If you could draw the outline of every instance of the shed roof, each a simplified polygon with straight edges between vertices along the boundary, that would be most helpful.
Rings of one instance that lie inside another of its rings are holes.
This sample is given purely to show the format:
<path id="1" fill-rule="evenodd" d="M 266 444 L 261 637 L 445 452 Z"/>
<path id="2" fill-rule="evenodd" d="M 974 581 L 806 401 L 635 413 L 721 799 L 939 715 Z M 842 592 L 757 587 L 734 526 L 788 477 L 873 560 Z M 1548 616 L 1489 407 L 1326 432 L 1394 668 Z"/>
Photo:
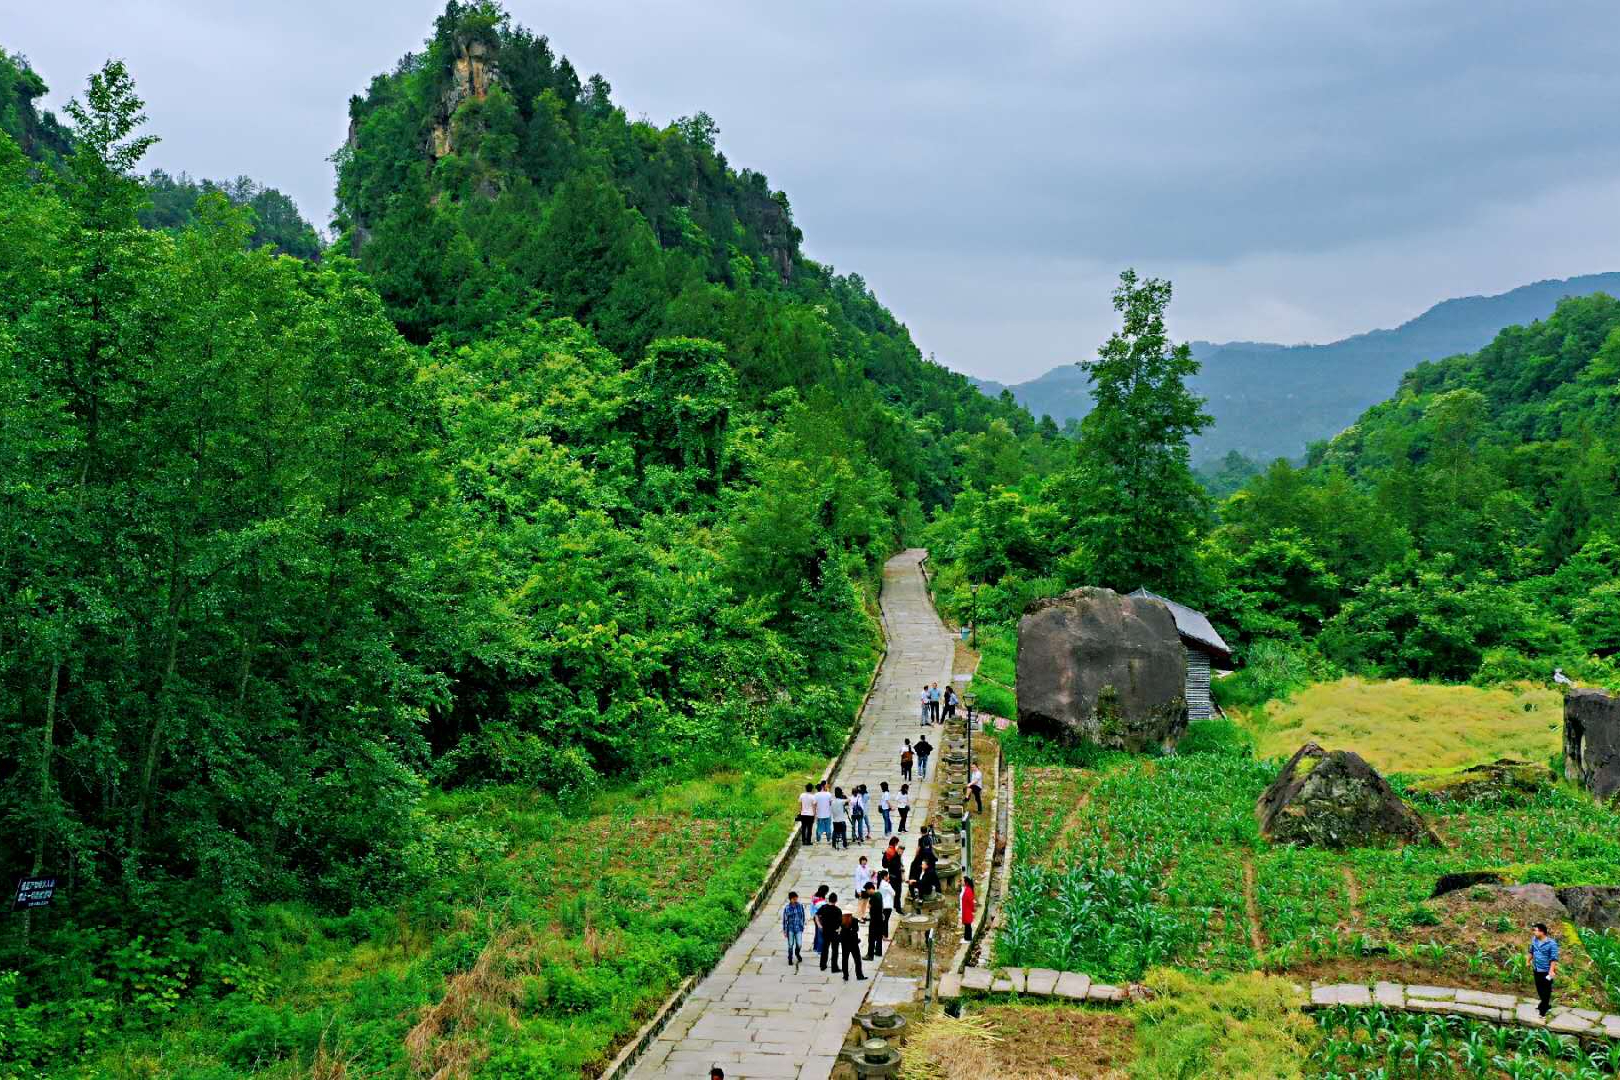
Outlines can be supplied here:
<path id="1" fill-rule="evenodd" d="M 1225 668 L 1230 668 L 1232 661 L 1231 650 L 1203 613 L 1140 587 L 1130 595 L 1150 598 L 1162 602 L 1171 612 L 1179 635 L 1189 647 L 1195 647 L 1211 655 L 1212 659 Z"/>

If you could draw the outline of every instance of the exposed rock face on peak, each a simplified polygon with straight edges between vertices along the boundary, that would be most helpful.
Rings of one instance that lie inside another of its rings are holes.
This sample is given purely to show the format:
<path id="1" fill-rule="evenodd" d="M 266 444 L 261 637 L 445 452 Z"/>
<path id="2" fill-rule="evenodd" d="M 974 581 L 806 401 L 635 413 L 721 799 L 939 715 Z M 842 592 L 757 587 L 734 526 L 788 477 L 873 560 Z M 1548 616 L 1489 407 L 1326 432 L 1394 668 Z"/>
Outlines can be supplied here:
<path id="1" fill-rule="evenodd" d="M 439 106 L 429 133 L 428 152 L 433 160 L 437 160 L 453 152 L 452 121 L 457 109 L 468 99 L 484 100 L 492 83 L 499 77 L 491 59 L 488 45 L 480 39 L 468 40 L 457 38 L 451 71 L 452 79 L 441 95 Z"/>
<path id="2" fill-rule="evenodd" d="M 1620 795 L 1620 700 L 1605 691 L 1594 689 L 1573 689 L 1566 693 L 1564 715 L 1564 753 L 1566 778 L 1580 784 L 1600 800 L 1609 801 Z"/>
<path id="3" fill-rule="evenodd" d="M 1297 751 L 1258 802 L 1256 810 L 1262 836 L 1275 842 L 1328 847 L 1345 847 L 1413 843 L 1438 843 L 1438 838 L 1412 809 L 1406 805 L 1378 772 L 1352 751 L 1328 751 L 1310 742 Z"/>
<path id="4" fill-rule="evenodd" d="M 1173 618 L 1163 604 L 1149 598 L 1124 596 L 1107 589 L 1082 588 L 1031 604 L 1018 625 L 1017 702 L 1020 729 L 1074 742 L 1085 741 L 1132 751 L 1172 747 L 1186 729 L 1185 658 Z"/>

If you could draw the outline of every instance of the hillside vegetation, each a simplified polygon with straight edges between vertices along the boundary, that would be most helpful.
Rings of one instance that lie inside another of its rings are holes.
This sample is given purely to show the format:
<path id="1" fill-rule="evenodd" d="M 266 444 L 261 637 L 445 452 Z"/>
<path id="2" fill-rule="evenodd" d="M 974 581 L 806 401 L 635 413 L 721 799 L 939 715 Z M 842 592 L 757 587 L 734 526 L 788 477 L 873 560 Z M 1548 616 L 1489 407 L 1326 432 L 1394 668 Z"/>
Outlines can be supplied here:
<path id="1" fill-rule="evenodd" d="M 771 849 L 781 787 L 815 770 L 848 729 L 880 645 L 873 604 L 881 562 L 978 461 L 1039 472 L 1057 444 L 1028 418 L 925 360 L 863 284 L 803 259 L 785 197 L 725 163 L 709 120 L 633 124 L 607 94 L 492 5 L 450 3 L 428 42 L 351 105 L 355 138 L 339 156 L 339 245 L 310 260 L 308 227 L 251 181 L 219 185 L 139 172 L 152 139 L 131 73 L 111 61 L 53 123 L 32 109 L 44 82 L 10 57 L 0 148 L 0 761 L 0 853 L 17 871 L 58 877 L 58 897 L 0 945 L 0 1071 L 296 1076 L 321 1060 L 401 1073 L 408 1061 L 481 1061 L 509 1017 L 533 1028 L 529 1056 L 502 1075 L 571 1076 L 600 1064 L 669 987 L 719 954 Z M 614 840 L 579 853 L 523 840 L 573 833 Z M 669 849 L 665 836 L 702 839 L 667 865 L 637 862 Z"/>
<path id="2" fill-rule="evenodd" d="M 1285 699 L 1244 711 L 1242 718 L 1256 736 L 1258 755 L 1263 758 L 1286 758 L 1308 741 L 1333 749 L 1353 749 L 1381 772 L 1419 773 L 1452 769 L 1502 758 L 1545 764 L 1562 758 L 1562 696 L 1554 690 L 1528 685 L 1481 687 L 1419 683 L 1406 679 L 1386 681 L 1349 677 L 1305 687 Z"/>

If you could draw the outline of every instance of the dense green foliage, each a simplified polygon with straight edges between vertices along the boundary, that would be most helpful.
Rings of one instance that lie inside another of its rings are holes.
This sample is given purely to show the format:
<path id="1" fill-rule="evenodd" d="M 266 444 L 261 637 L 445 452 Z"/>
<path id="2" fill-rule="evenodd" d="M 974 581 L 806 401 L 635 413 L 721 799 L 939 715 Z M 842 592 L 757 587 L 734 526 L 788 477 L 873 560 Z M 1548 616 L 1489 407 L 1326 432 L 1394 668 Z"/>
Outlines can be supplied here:
<path id="1" fill-rule="evenodd" d="M 783 747 L 824 755 L 847 728 L 877 650 L 872 601 L 880 567 L 925 502 L 947 501 L 964 469 L 1037 472 L 1061 446 L 1057 434 L 924 359 L 857 277 L 839 277 L 800 256 L 785 199 L 726 164 L 703 117 L 661 129 L 627 121 L 598 79 L 581 90 L 566 63 L 491 7 L 450 5 L 430 45 L 353 106 L 357 140 L 340 158 L 339 252 L 312 263 L 312 234 L 284 198 L 244 181 L 216 185 L 136 172 L 152 139 L 129 73 L 115 61 L 90 80 L 50 168 L 0 134 L 0 762 L 0 851 L 9 865 L 59 877 L 59 897 L 0 952 L 0 1047 L 18 1067 L 76 1053 L 87 1039 L 141 1042 L 177 1016 L 201 1030 L 224 1022 L 268 964 L 296 982 L 310 962 L 264 921 L 277 905 L 301 905 L 300 922 L 399 908 L 407 935 L 444 932 L 465 916 L 446 902 L 458 868 L 496 856 L 444 822 L 444 794 L 504 783 L 575 809 L 597 790 L 678 762 L 745 763 Z M 688 928 L 619 921 L 636 958 L 603 1002 L 558 1010 L 591 1020 L 592 1038 L 562 1042 L 536 1076 L 595 1061 L 657 994 L 726 938 L 765 841 L 721 881 L 724 911 Z M 356 1023 L 407 1016 L 477 952 L 436 953 L 388 1005 L 341 1013 Z M 273 1045 L 302 1047 L 338 1012 L 295 999 L 254 1021 Z M 442 116 L 432 111 L 477 41 L 491 50 L 487 82 Z M 224 1064 L 249 1071 L 267 1059 L 261 1039 Z M 452 132 L 444 154 L 431 153 L 435 117 Z"/>
<path id="2" fill-rule="evenodd" d="M 218 191 L 233 205 L 250 209 L 252 230 L 248 240 L 250 248 L 269 244 L 278 253 L 305 259 L 318 258 L 322 244 L 312 225 L 304 219 L 290 197 L 275 189 L 262 186 L 245 176 L 222 182 L 207 180 L 195 181 L 185 174 L 172 176 L 161 170 L 155 170 L 144 180 L 150 202 L 137 216 L 144 227 L 176 230 L 195 223 L 198 203 L 202 196 Z"/>
<path id="3" fill-rule="evenodd" d="M 757 171 L 733 168 L 717 147 L 718 127 L 705 113 L 661 127 L 629 119 L 600 75 L 586 80 L 545 39 L 516 26 L 493 4 L 452 2 L 422 52 L 410 55 L 350 103 L 351 137 L 339 155 L 338 226 L 408 338 L 463 343 L 529 317 L 572 316 L 615 354 L 636 359 L 657 336 L 691 336 L 723 344 L 742 407 L 756 410 L 788 390 L 837 423 L 893 479 L 903 507 L 947 503 L 959 481 L 987 458 L 967 445 L 972 436 L 1001 432 L 1000 466 L 1014 476 L 1038 463 L 1056 428 L 1040 431 L 1021 407 L 984 398 L 965 378 L 921 357 L 908 334 L 856 275 L 838 275 L 803 256 L 788 200 Z"/>
<path id="4" fill-rule="evenodd" d="M 18 145 L 26 156 L 39 161 L 54 161 L 66 156 L 71 151 L 71 135 L 52 113 L 39 111 L 34 103 L 48 92 L 48 88 L 42 77 L 32 69 L 25 57 L 7 52 L 0 47 L 0 130 Z"/>

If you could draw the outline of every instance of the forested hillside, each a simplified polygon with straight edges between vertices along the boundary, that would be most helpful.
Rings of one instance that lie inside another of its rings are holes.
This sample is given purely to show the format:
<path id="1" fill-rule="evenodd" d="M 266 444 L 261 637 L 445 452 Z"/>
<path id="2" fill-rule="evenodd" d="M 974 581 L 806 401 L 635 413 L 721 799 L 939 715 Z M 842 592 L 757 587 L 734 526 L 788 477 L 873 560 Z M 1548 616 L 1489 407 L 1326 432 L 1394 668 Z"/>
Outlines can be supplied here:
<path id="1" fill-rule="evenodd" d="M 1620 272 L 1537 282 L 1497 295 L 1446 299 L 1396 328 L 1372 331 L 1326 344 L 1289 346 L 1254 342 L 1191 342 L 1191 348 L 1202 369 L 1188 381 L 1192 390 L 1208 399 L 1213 425 L 1191 441 L 1192 460 L 1212 476 L 1219 470 L 1215 464 L 1233 453 L 1263 465 L 1278 457 L 1299 460 L 1309 443 L 1333 437 L 1368 407 L 1392 394 L 1403 374 L 1419 363 L 1472 352 L 1489 343 L 1502 329 L 1549 316 L 1562 298 L 1620 291 Z M 1022 384 L 981 383 L 986 393 L 998 396 L 1007 390 L 1036 416 L 1051 415 L 1060 426 L 1088 414 L 1093 401 L 1084 368 L 1068 364 Z M 1214 490 L 1228 494 L 1218 482 Z"/>
<path id="2" fill-rule="evenodd" d="M 1012 620 L 1030 598 L 1086 582 L 1131 590 L 1142 584 L 1206 609 L 1250 669 L 1221 689 L 1264 696 L 1337 670 L 1376 675 L 1490 682 L 1522 678 L 1548 680 L 1555 666 L 1595 684 L 1616 682 L 1615 653 L 1620 650 L 1620 547 L 1613 532 L 1619 487 L 1615 384 L 1620 368 L 1620 301 L 1598 294 L 1564 301 L 1544 320 L 1506 329 L 1477 353 L 1419 365 L 1405 376 L 1397 393 L 1312 454 L 1303 468 L 1279 461 L 1222 502 L 1201 504 L 1155 542 L 1140 513 L 1135 537 L 1121 545 L 1086 508 L 1079 476 L 1025 479 L 965 495 L 930 530 L 930 547 L 953 563 L 946 574 L 955 607 L 968 610 L 967 584 L 985 582 L 976 605 L 992 621 Z M 1151 508 L 1165 493 L 1149 489 L 1124 505 Z M 1159 560 L 1121 561 L 1121 551 L 1157 552 Z M 1085 435 L 1098 421 L 1081 423 L 1083 465 Z"/>
<path id="3" fill-rule="evenodd" d="M 255 185 L 213 185 L 139 171 L 153 139 L 130 71 L 110 61 L 54 129 L 30 110 L 44 84 L 25 79 L 0 141 L 0 811 L 7 864 L 60 879 L 59 901 L 2 945 L 0 1051 L 8 1067 L 74 1059 L 108 1042 L 158 1045 L 181 1016 L 211 1068 L 307 1056 L 343 1014 L 346 1045 L 374 1067 L 398 1065 L 411 1018 L 494 929 L 450 934 L 467 870 L 480 897 L 514 832 L 433 812 L 447 801 L 509 823 L 508 790 L 530 822 L 592 811 L 594 795 L 628 776 L 697 783 L 721 765 L 757 784 L 834 747 L 849 724 L 880 642 L 871 604 L 881 560 L 968 476 L 1045 472 L 1068 444 L 921 356 L 857 276 L 839 276 L 803 257 L 785 196 L 727 163 L 704 116 L 660 128 L 627 119 L 600 78 L 582 82 L 565 60 L 491 6 L 450 4 L 428 43 L 351 104 L 353 138 L 339 157 L 337 249 L 309 262 L 307 226 Z M 612 984 L 584 1029 L 534 1044 L 575 1069 L 605 1051 L 642 1006 L 722 949 L 773 808 L 719 794 L 706 806 L 729 823 L 701 887 L 621 916 L 613 942 L 580 950 L 533 1008 L 539 1024 L 584 1013 L 579 969 Z M 291 951 L 356 947 L 362 922 L 438 938 L 382 1000 L 333 997 L 338 1014 L 309 1001 Z M 216 1021 L 262 1032 L 236 1051 L 207 1036 Z M 506 907 L 551 903 L 512 878 Z"/>

